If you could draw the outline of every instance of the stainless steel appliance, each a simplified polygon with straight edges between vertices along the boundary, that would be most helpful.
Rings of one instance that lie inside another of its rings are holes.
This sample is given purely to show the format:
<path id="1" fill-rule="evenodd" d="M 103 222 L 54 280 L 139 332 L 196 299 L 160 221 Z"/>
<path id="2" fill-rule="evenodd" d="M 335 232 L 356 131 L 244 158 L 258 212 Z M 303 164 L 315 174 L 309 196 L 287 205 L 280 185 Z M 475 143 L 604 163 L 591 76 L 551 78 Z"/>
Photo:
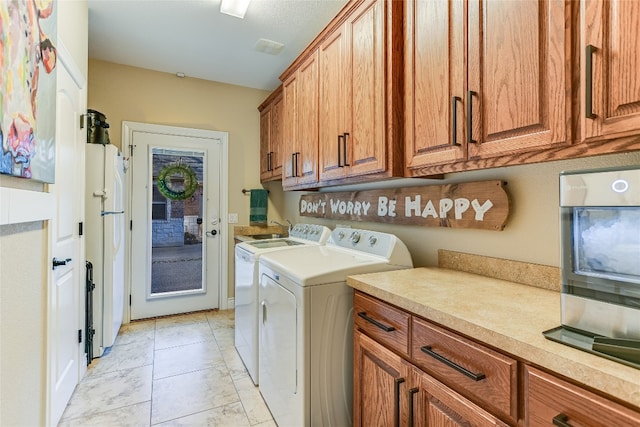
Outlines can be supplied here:
<path id="1" fill-rule="evenodd" d="M 640 168 L 629 169 L 576 172 L 565 172 L 560 175 L 560 193 L 562 260 L 562 292 L 561 296 L 562 326 L 544 333 L 549 338 L 632 365 L 640 368 Z"/>

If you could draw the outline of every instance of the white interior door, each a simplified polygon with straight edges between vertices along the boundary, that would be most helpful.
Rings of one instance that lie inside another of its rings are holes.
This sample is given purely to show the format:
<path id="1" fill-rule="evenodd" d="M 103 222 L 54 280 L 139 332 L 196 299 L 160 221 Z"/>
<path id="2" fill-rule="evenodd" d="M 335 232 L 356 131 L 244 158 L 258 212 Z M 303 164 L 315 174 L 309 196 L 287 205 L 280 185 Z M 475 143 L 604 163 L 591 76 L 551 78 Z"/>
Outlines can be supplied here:
<path id="1" fill-rule="evenodd" d="M 58 266 L 47 265 L 52 273 L 48 293 L 47 334 L 48 338 L 47 353 L 48 384 L 47 389 L 48 417 L 51 425 L 56 425 L 62 414 L 80 377 L 86 369 L 86 354 L 84 348 L 84 335 L 80 341 L 77 332 L 83 329 L 84 302 L 81 298 L 84 290 L 84 246 L 79 234 L 79 224 L 84 219 L 84 145 L 86 141 L 86 131 L 80 128 L 80 117 L 86 110 L 86 85 L 81 73 L 77 70 L 63 46 L 58 44 L 59 59 L 57 67 L 56 114 L 56 157 L 55 182 L 49 188 L 56 201 L 55 215 L 50 224 L 51 255 L 62 264 Z"/>
<path id="2" fill-rule="evenodd" d="M 125 144 L 132 145 L 131 166 L 131 285 L 131 320 L 215 308 L 226 308 L 226 260 L 227 238 L 222 218 L 226 218 L 226 133 L 125 122 Z M 185 199 L 181 197 L 188 189 L 190 179 L 184 168 L 193 174 L 198 183 L 193 194 Z M 162 172 L 176 165 L 183 167 L 180 172 L 171 172 L 162 179 Z"/>

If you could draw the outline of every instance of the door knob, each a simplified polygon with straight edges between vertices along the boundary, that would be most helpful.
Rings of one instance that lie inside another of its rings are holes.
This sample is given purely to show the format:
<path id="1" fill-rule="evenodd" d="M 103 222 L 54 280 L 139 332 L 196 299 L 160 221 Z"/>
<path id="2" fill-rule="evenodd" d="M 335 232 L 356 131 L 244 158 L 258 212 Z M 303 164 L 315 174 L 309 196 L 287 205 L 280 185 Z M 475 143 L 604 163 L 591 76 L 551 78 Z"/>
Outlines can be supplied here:
<path id="1" fill-rule="evenodd" d="M 60 266 L 67 265 L 67 263 L 71 262 L 73 260 L 70 258 L 68 258 L 64 260 L 60 260 L 55 257 L 54 257 L 52 261 L 52 269 L 54 269 Z"/>

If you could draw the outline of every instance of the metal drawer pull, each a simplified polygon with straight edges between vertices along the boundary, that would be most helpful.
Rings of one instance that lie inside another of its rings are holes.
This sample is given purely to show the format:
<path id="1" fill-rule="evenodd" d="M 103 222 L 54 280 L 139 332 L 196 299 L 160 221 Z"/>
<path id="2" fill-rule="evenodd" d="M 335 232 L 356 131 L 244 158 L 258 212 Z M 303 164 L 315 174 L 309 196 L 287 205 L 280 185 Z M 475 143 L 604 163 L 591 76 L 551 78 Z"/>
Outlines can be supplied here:
<path id="1" fill-rule="evenodd" d="M 343 166 L 341 162 L 341 145 L 342 147 L 341 141 L 344 137 L 344 135 L 338 135 L 337 147 L 338 163 L 337 167 L 343 167 Z"/>
<path id="2" fill-rule="evenodd" d="M 358 316 L 373 324 L 379 328 L 387 332 L 390 332 L 395 330 L 395 328 L 391 326 L 387 326 L 370 317 L 367 316 L 366 312 L 361 312 L 357 313 Z"/>
<path id="3" fill-rule="evenodd" d="M 419 388 L 416 387 L 412 388 L 408 391 L 409 406 L 408 410 L 409 414 L 409 427 L 413 427 L 414 425 L 414 394 L 418 393 L 419 392 Z"/>
<path id="4" fill-rule="evenodd" d="M 486 378 L 486 375 L 482 373 L 474 373 L 459 365 L 451 361 L 439 354 L 433 351 L 431 346 L 423 346 L 420 350 L 441 362 L 454 369 L 475 381 L 479 381 Z"/>
<path id="5" fill-rule="evenodd" d="M 555 426 L 562 427 L 573 427 L 567 422 L 566 421 L 568 420 L 568 416 L 562 413 L 559 414 L 553 418 L 552 422 Z"/>
<path id="6" fill-rule="evenodd" d="M 395 378 L 394 403 L 394 427 L 400 427 L 400 384 L 405 382 L 405 378 Z"/>

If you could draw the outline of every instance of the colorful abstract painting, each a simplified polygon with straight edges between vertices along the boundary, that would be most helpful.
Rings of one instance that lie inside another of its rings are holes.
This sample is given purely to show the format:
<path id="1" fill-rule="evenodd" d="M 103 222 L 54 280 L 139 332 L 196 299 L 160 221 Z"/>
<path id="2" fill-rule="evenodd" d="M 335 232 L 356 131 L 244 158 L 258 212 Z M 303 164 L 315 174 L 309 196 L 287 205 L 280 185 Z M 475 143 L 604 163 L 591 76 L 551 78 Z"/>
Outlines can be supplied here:
<path id="1" fill-rule="evenodd" d="M 56 72 L 57 54 L 56 50 L 57 28 L 56 4 L 54 0 L 0 0 L 0 65 L 2 69 L 0 76 L 1 97 L 0 114 L 1 119 L 0 130 L 1 147 L 0 158 L 0 173 L 50 183 L 54 182 L 55 172 Z"/>

